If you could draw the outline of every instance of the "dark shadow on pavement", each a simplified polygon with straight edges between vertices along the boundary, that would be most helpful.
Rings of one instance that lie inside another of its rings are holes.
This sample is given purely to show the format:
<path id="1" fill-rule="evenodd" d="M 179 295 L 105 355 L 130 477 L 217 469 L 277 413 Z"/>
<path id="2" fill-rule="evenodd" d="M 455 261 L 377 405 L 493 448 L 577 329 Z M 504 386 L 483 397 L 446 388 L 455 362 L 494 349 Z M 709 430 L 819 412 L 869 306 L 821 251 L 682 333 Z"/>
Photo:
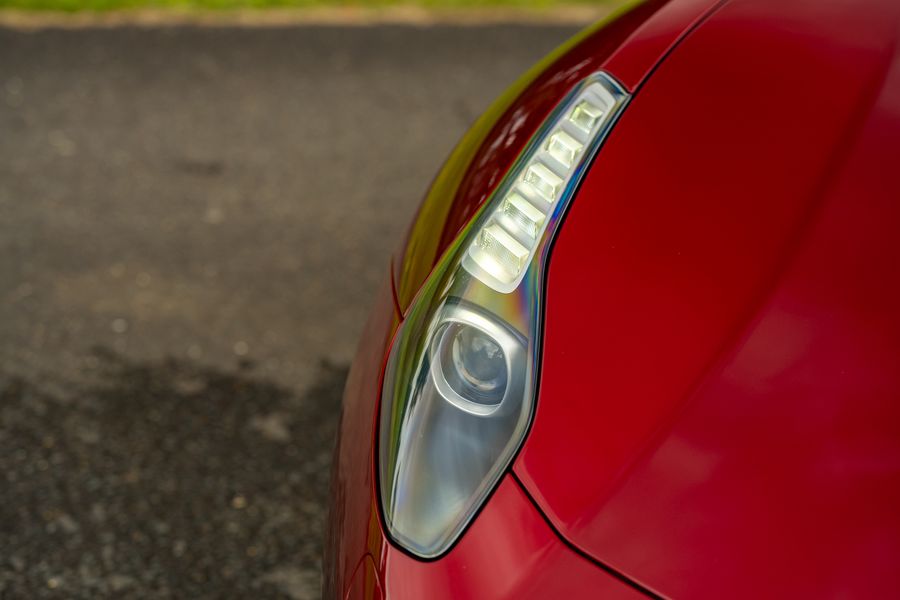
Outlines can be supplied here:
<path id="1" fill-rule="evenodd" d="M 0 527 L 4 538 L 0 570 L 0 594 L 4 597 L 46 597 L 91 598 L 101 596 L 160 597 L 270 597 L 311 598 L 319 596 L 319 559 L 328 483 L 328 468 L 346 367 L 322 362 L 315 383 L 302 395 L 255 376 L 251 364 L 230 373 L 174 360 L 151 363 L 132 362 L 108 350 L 97 349 L 97 370 L 67 398 L 55 397 L 22 378 L 0 380 L 0 468 L 6 480 L 0 495 Z"/>

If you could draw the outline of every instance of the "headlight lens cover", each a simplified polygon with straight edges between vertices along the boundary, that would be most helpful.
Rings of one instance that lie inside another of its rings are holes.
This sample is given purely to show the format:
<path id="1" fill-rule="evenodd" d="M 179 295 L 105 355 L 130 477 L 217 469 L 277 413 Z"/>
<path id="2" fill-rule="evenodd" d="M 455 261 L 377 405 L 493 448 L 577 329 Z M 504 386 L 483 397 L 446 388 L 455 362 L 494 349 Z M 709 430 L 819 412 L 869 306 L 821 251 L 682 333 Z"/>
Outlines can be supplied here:
<path id="1" fill-rule="evenodd" d="M 549 244 L 587 166 L 630 96 L 607 74 L 599 72 L 583 80 L 557 105 L 485 204 L 447 250 L 416 297 L 396 335 L 385 370 L 379 431 L 379 484 L 382 510 L 389 535 L 408 551 L 423 558 L 436 558 L 450 547 L 466 527 L 503 474 L 523 440 L 533 411 L 542 309 L 543 277 Z"/>

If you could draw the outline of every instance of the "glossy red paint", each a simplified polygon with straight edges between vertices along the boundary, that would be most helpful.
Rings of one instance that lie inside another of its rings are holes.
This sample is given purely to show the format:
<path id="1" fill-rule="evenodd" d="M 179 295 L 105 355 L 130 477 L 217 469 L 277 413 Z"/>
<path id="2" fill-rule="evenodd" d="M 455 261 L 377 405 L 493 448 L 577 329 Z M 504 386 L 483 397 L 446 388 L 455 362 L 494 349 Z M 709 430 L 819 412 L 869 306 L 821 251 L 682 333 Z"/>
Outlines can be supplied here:
<path id="1" fill-rule="evenodd" d="M 724 4 L 724 0 L 678 0 L 670 2 L 659 8 L 653 18 L 645 19 L 626 41 L 604 60 L 601 68 L 615 76 L 626 89 L 632 92 L 638 89 L 650 72 L 668 52 L 672 50 L 683 36 L 709 16 L 719 6 Z"/>
<path id="2" fill-rule="evenodd" d="M 519 486 L 512 478 L 508 477 L 502 481 L 490 500 L 466 534 L 448 555 L 439 561 L 424 562 L 387 546 L 381 558 L 386 597 L 399 600 L 448 600 L 464 598 L 557 598 L 598 597 L 609 599 L 646 598 L 641 594 L 566 547 L 548 526 Z"/>
<path id="3" fill-rule="evenodd" d="M 373 456 L 376 414 L 384 363 L 391 339 L 399 324 L 390 278 L 386 278 L 376 298 L 369 319 L 362 334 L 359 346 L 346 383 L 332 471 L 329 521 L 326 533 L 323 567 L 323 596 L 327 598 L 343 598 L 352 582 L 358 566 L 366 555 L 380 556 L 384 542 L 376 503 Z"/>
<path id="4" fill-rule="evenodd" d="M 377 597 L 387 579 L 390 589 L 406 589 L 404 572 L 423 590 L 429 578 L 439 578 L 446 561 L 435 562 L 427 569 L 389 544 L 382 530 L 377 502 L 374 473 L 374 435 L 382 372 L 390 341 L 401 319 L 400 311 L 405 308 L 441 250 L 434 252 L 413 252 L 406 258 L 420 267 L 393 271 L 388 279 L 406 276 L 406 282 L 398 278 L 396 285 L 386 284 L 377 298 L 346 384 L 333 471 L 331 511 L 326 541 L 323 588 L 326 598 L 337 598 L 351 592 Z M 601 65 L 598 61 L 616 52 L 617 60 L 636 78 L 651 70 L 654 58 L 647 51 L 647 38 L 661 39 L 660 50 L 668 47 L 692 21 L 713 5 L 712 1 L 683 0 L 690 9 L 677 11 L 659 10 L 666 2 L 647 2 L 587 38 L 547 72 L 534 75 L 541 87 L 526 85 L 521 97 L 510 99 L 512 107 L 504 111 L 477 148 L 479 160 L 450 167 L 464 170 L 468 184 L 449 189 L 449 196 L 435 198 L 451 205 L 436 212 L 445 216 L 441 219 L 423 219 L 424 209 L 412 229 L 424 236 L 440 236 L 442 231 L 455 228 L 488 194 L 469 187 L 485 177 L 485 168 L 496 174 L 498 167 L 484 157 L 510 162 L 531 134 L 521 124 L 510 138 L 511 120 L 526 121 L 532 130 L 557 100 L 551 91 L 565 92 L 565 85 L 550 86 L 555 74 L 564 67 L 572 71 L 564 76 L 571 82 Z M 597 582 L 614 579 L 558 543 L 551 544 L 550 530 L 536 511 L 523 511 L 522 495 L 498 491 L 489 503 L 531 520 L 518 523 L 517 527 L 531 532 L 528 543 L 520 546 L 518 556 L 526 562 L 525 549 L 539 553 L 565 573 L 593 573 L 564 581 L 573 596 L 590 595 Z M 471 530 L 482 532 L 481 540 L 511 533 L 482 523 L 503 523 L 502 519 L 489 519 L 496 509 L 487 507 Z M 469 564 L 478 546 L 470 541 L 458 545 L 447 558 Z M 529 582 L 545 590 L 551 582 L 536 578 L 520 582 L 517 593 L 524 594 L 522 586 Z M 369 573 L 364 556 L 378 557 L 376 574 Z M 632 42 L 642 47 L 631 60 L 627 47 Z M 470 580 L 471 595 L 481 597 L 476 580 Z M 530 97 L 538 89 L 542 90 L 540 103 Z M 502 504 L 503 497 L 515 500 L 508 508 Z M 631 587 L 626 589 L 614 594 L 631 594 Z M 606 581 L 605 586 L 613 594 L 613 587 Z M 476 539 L 470 531 L 464 539 Z M 513 483 L 501 486 L 506 491 Z M 488 580 L 490 573 L 480 571 Z"/>
<path id="5" fill-rule="evenodd" d="M 900 229 L 900 173 L 895 165 L 900 139 L 900 62 L 896 58 L 897 2 L 734 0 L 719 9 L 712 0 L 671 0 L 622 18 L 607 33 L 593 33 L 531 81 L 458 165 L 460 179 L 429 200 L 446 204 L 418 219 L 412 231 L 434 243 L 424 252 L 408 252 L 396 285 L 382 288 L 348 380 L 336 454 L 325 568 L 327 598 L 622 597 L 639 595 L 629 580 L 663 595 L 697 597 L 900 596 L 900 350 L 900 251 L 894 238 Z M 579 76 L 603 67 L 637 93 L 589 171 L 553 250 L 549 272 L 544 353 L 536 418 L 519 458 L 459 542 L 442 559 L 426 562 L 410 557 L 387 540 L 380 520 L 374 474 L 374 435 L 385 355 L 404 310 L 444 245 L 488 194 L 545 113 Z"/>
<path id="6" fill-rule="evenodd" d="M 459 180 L 440 174 L 426 202 L 441 203 L 441 210 L 428 210 L 425 205 L 414 222 L 404 248 L 395 259 L 394 273 L 398 286 L 398 304 L 405 310 L 442 253 L 493 191 L 524 146 L 559 100 L 576 83 L 591 73 L 603 69 L 617 77 L 627 90 L 636 89 L 663 55 L 674 46 L 681 35 L 713 10 L 719 0 L 682 0 L 675 2 L 649 0 L 628 11 L 602 28 L 586 34 L 583 40 L 533 76 L 521 93 L 510 99 L 485 138 L 477 140 L 479 147 L 472 152 L 462 152 L 463 159 L 457 159 L 456 154 L 443 166 L 444 171 L 464 171 Z M 448 179 L 454 182 L 441 188 Z M 435 244 L 423 242 L 437 239 Z"/>
<path id="7" fill-rule="evenodd" d="M 345 600 L 382 600 L 385 596 L 384 591 L 378 571 L 377 567 L 371 555 L 366 554 L 360 562 L 354 574 L 349 588 L 345 596 Z"/>
<path id="8" fill-rule="evenodd" d="M 549 270 L 543 365 L 536 418 L 514 469 L 553 524 L 577 547 L 646 587 L 673 597 L 894 597 L 900 594 L 900 257 L 900 176 L 895 165 L 900 145 L 900 61 L 895 54 L 898 27 L 897 2 L 734 0 L 712 16 L 681 44 L 642 87 L 612 133 L 583 184 L 557 240 Z"/>

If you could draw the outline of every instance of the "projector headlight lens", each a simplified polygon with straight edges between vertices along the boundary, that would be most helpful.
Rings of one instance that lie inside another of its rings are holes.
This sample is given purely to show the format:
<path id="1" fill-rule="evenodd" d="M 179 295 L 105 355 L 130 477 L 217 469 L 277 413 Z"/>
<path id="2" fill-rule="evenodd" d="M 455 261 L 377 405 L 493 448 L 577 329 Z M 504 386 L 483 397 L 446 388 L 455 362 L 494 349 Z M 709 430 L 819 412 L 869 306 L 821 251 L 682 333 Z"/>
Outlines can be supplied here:
<path id="1" fill-rule="evenodd" d="M 550 115 L 483 207 L 448 249 L 414 301 L 395 338 L 388 361 L 382 394 L 378 461 L 382 509 L 389 534 L 400 545 L 424 559 L 439 556 L 459 537 L 508 466 L 524 437 L 533 410 L 542 308 L 542 282 L 549 243 L 586 167 L 629 97 L 610 76 L 598 72 L 578 84 Z"/>
<path id="2" fill-rule="evenodd" d="M 462 397 L 476 403 L 491 406 L 499 404 L 507 388 L 508 373 L 505 354 L 499 344 L 488 334 L 470 325 L 451 324 L 447 326 L 439 339 L 443 342 L 441 363 L 444 367 L 444 375 L 452 389 Z"/>

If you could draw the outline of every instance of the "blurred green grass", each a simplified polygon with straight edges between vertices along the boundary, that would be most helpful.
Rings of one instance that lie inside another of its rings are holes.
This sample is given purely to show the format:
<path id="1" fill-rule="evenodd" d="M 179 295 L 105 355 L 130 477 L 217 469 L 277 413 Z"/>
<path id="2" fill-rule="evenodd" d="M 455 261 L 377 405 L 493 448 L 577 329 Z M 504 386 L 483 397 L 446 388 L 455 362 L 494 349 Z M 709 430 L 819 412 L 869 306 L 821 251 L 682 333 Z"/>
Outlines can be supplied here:
<path id="1" fill-rule="evenodd" d="M 348 7 L 375 8 L 405 6 L 440 9 L 487 8 L 526 8 L 545 9 L 566 5 L 596 6 L 621 4 L 621 0 L 357 0 L 0 0 L 0 9 L 9 9 L 43 11 L 100 11 L 155 8 L 187 10 L 191 9 L 210 10 L 281 8 L 285 9 L 296 8 Z"/>

